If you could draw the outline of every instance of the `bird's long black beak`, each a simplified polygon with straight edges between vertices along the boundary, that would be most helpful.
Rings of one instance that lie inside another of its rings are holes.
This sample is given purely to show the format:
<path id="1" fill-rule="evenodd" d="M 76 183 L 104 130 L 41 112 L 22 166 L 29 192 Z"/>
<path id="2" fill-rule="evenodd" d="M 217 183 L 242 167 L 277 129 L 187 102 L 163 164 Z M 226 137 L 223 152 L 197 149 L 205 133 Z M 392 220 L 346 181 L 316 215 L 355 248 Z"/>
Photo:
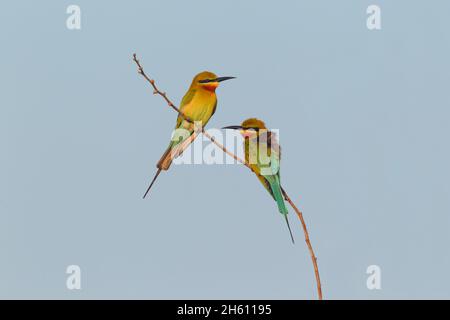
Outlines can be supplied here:
<path id="1" fill-rule="evenodd" d="M 220 82 L 232 79 L 234 79 L 237 77 L 227 76 L 225 77 L 219 77 L 215 79 L 215 81 Z"/>
<path id="2" fill-rule="evenodd" d="M 221 128 L 223 129 L 231 129 L 238 130 L 243 129 L 242 126 L 237 125 L 234 125 L 225 127 Z"/>

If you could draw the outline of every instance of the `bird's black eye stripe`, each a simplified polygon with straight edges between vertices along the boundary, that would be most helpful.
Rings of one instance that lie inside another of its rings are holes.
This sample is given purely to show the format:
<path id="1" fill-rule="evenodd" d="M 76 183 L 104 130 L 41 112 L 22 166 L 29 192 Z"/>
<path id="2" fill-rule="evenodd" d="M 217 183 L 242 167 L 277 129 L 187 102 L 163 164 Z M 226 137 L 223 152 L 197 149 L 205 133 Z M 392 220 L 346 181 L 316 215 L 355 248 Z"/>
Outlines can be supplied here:
<path id="1" fill-rule="evenodd" d="M 205 80 L 200 80 L 197 82 L 202 83 L 206 83 L 215 82 L 216 79 L 203 79 Z"/>
<path id="2" fill-rule="evenodd" d="M 243 129 L 247 130 L 251 130 L 258 131 L 261 129 L 257 127 L 247 127 Z"/>

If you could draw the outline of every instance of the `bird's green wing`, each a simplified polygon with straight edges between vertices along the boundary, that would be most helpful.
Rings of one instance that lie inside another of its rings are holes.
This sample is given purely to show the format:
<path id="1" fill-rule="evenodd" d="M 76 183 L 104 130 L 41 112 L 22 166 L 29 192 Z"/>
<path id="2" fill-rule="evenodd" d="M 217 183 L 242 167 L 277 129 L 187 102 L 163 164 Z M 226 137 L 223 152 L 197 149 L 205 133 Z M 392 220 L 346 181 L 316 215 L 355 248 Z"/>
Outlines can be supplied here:
<path id="1" fill-rule="evenodd" d="M 272 151 L 270 157 L 270 167 L 273 175 L 275 175 L 279 178 L 280 163 L 280 159 L 279 158 L 278 153 L 273 150 Z"/>
<path id="2" fill-rule="evenodd" d="M 287 215 L 288 215 L 288 211 L 285 203 L 281 188 L 279 171 L 280 169 L 280 153 L 279 146 L 276 140 L 275 136 L 269 135 L 267 141 L 268 146 L 267 151 L 270 158 L 270 162 L 269 166 L 265 165 L 266 169 L 270 170 L 261 170 L 265 168 L 259 168 L 258 177 L 263 184 L 272 196 L 276 202 L 279 211 L 284 217 L 291 236 L 292 241 L 294 244 L 294 239 L 292 234 Z"/>
<path id="3" fill-rule="evenodd" d="M 281 152 L 281 148 L 278 143 L 276 136 L 274 132 L 270 132 L 268 136 L 268 142 L 270 153 L 270 163 L 273 174 L 275 174 L 279 177 L 280 168 Z"/>
<path id="4" fill-rule="evenodd" d="M 273 197 L 277 203 L 280 213 L 284 214 L 288 213 L 287 209 L 285 205 L 281 190 L 280 179 L 279 173 L 280 169 L 280 162 L 279 151 L 275 149 L 271 146 L 269 147 L 270 155 L 270 169 L 268 174 L 264 174 L 262 175 L 267 182 L 265 183 L 270 186 L 271 193 Z M 267 172 L 266 170 L 262 172 Z"/>
<path id="5" fill-rule="evenodd" d="M 281 190 L 281 188 L 280 181 L 278 175 L 266 175 L 268 176 L 264 176 L 272 191 L 272 195 L 277 203 L 278 208 L 280 213 L 284 214 L 288 213 Z"/>

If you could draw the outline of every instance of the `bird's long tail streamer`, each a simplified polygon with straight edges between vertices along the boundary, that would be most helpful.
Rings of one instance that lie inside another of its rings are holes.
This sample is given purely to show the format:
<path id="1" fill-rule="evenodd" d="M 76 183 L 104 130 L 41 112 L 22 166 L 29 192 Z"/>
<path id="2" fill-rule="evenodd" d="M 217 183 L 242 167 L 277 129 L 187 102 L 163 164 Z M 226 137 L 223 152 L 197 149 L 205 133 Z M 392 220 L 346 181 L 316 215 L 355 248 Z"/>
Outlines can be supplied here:
<path id="1" fill-rule="evenodd" d="M 288 214 L 284 214 L 288 229 L 289 229 L 289 231 L 291 238 L 293 244 L 295 244 L 295 243 L 292 232 L 290 226 L 287 215 Z"/>
<path id="2" fill-rule="evenodd" d="M 150 190 L 155 181 L 162 170 L 161 168 L 158 168 L 158 170 L 155 175 L 149 186 L 146 191 L 143 197 L 144 200 L 146 196 Z"/>

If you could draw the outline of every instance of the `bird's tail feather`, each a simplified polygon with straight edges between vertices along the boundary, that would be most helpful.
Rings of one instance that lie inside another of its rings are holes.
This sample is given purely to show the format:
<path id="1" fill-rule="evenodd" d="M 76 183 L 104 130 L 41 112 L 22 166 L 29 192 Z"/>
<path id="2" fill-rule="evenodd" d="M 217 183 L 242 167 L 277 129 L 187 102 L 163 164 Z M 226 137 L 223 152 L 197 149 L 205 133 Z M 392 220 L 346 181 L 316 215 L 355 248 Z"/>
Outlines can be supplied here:
<path id="1" fill-rule="evenodd" d="M 169 146 L 160 159 L 157 164 L 157 168 L 160 170 L 168 170 L 171 164 L 173 159 L 172 154 L 172 145 L 169 145 Z"/>
<path id="2" fill-rule="evenodd" d="M 146 191 L 143 197 L 144 199 L 148 193 L 156 180 L 159 175 L 161 171 L 161 169 L 158 169 L 155 175 Z"/>
<path id="3" fill-rule="evenodd" d="M 293 244 L 295 244 L 295 243 L 292 232 L 290 226 L 288 219 L 288 215 L 286 214 L 284 214 L 284 215 L 286 222 L 291 238 Z"/>
<path id="4" fill-rule="evenodd" d="M 164 170 L 168 170 L 173 160 L 174 159 L 181 155 L 185 150 L 193 141 L 197 136 L 198 134 L 197 132 L 193 132 L 192 134 L 183 141 L 175 145 L 171 143 L 157 164 L 158 169 Z"/>
<path id="5" fill-rule="evenodd" d="M 277 178 L 275 181 L 270 181 L 270 183 L 273 195 L 277 203 L 278 208 L 280 212 L 281 213 L 286 215 L 288 212 L 287 208 L 285 204 L 284 199 L 282 195 L 280 186 Z"/>
<path id="6" fill-rule="evenodd" d="M 287 226 L 291 237 L 292 243 L 295 243 L 291 229 L 289 223 L 287 215 L 288 215 L 288 211 L 283 198 L 279 181 L 278 177 L 274 176 L 273 179 L 268 179 L 272 192 L 274 198 L 277 203 L 278 208 L 280 213 L 284 215 Z"/>

